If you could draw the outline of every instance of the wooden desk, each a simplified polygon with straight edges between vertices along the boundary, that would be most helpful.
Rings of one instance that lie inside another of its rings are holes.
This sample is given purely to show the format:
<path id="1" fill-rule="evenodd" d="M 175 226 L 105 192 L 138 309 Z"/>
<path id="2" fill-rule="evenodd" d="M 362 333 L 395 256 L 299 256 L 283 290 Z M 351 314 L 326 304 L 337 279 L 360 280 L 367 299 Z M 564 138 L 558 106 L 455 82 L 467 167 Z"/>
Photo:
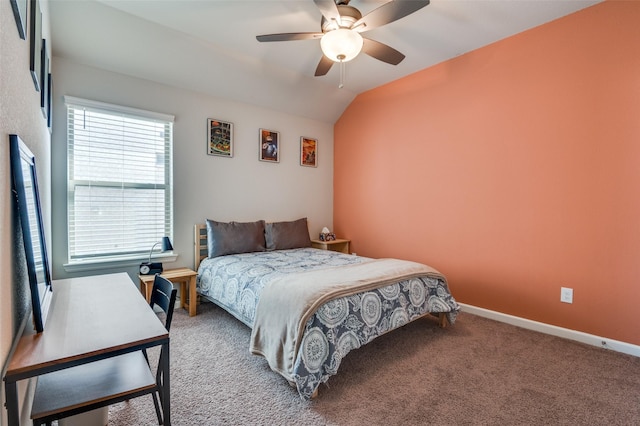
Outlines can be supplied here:
<path id="1" fill-rule="evenodd" d="M 24 334 L 20 339 L 8 366 L 5 377 L 6 401 L 9 426 L 18 426 L 20 419 L 18 408 L 17 381 L 34 377 L 46 373 L 80 365 L 159 345 L 169 354 L 169 335 L 163 324 L 151 309 L 126 273 L 121 273 L 52 281 L 53 295 L 43 333 Z M 164 424 L 170 425 L 170 402 L 169 355 L 162 366 L 164 377 L 163 395 L 165 403 L 163 408 Z"/>
<path id="2" fill-rule="evenodd" d="M 181 287 L 180 292 L 180 307 L 188 310 L 190 316 L 196 316 L 197 297 L 196 292 L 196 279 L 197 273 L 189 268 L 178 268 L 162 271 L 161 276 L 174 283 L 180 283 Z M 138 275 L 141 293 L 145 296 L 147 302 L 150 302 L 154 279 L 154 275 Z M 187 300 L 187 292 L 188 294 L 188 303 Z"/>

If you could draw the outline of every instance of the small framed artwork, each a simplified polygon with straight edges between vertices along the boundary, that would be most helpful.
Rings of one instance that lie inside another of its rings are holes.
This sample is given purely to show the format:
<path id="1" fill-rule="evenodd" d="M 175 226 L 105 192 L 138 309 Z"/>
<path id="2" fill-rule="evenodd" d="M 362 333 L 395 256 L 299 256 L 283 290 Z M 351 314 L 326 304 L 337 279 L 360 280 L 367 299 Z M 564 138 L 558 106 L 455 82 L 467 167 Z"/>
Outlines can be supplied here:
<path id="1" fill-rule="evenodd" d="M 317 139 L 309 138 L 303 136 L 300 139 L 300 165 L 303 166 L 313 167 L 317 167 Z"/>
<path id="2" fill-rule="evenodd" d="M 13 11 L 14 17 L 16 21 L 18 31 L 20 38 L 26 40 L 27 22 L 27 16 L 28 0 L 11 0 L 11 4 Z"/>
<path id="3" fill-rule="evenodd" d="M 49 108 L 49 56 L 48 56 L 46 39 L 42 39 L 41 56 L 41 72 L 40 76 L 41 88 L 40 92 L 41 102 L 41 108 L 44 118 L 48 120 Z"/>
<path id="4" fill-rule="evenodd" d="M 207 120 L 207 132 L 208 136 L 207 145 L 207 151 L 208 155 L 227 157 L 233 157 L 233 123 L 228 122 L 211 118 Z"/>
<path id="5" fill-rule="evenodd" d="M 259 156 L 260 161 L 279 162 L 279 132 L 265 129 L 260 129 L 259 134 L 259 138 L 260 148 L 259 146 L 260 158 Z"/>
<path id="6" fill-rule="evenodd" d="M 41 82 L 42 56 L 42 16 L 40 8 L 39 0 L 31 0 L 30 25 L 30 70 L 36 91 L 40 91 L 42 82 Z"/>
<path id="7" fill-rule="evenodd" d="M 52 132 L 52 108 L 53 110 L 52 101 L 52 94 L 53 88 L 52 75 L 50 72 L 48 75 L 48 92 L 47 90 L 48 95 L 47 106 L 48 110 L 47 117 L 47 122 L 50 133 Z"/>

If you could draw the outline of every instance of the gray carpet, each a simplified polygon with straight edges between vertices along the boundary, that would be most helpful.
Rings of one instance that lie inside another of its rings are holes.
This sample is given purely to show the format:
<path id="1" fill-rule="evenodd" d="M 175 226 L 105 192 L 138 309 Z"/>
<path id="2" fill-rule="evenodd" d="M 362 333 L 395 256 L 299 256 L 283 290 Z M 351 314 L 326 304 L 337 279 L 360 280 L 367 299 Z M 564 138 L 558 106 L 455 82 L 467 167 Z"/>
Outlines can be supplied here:
<path id="1" fill-rule="evenodd" d="M 349 354 L 344 360 L 337 375 L 321 386 L 317 400 L 302 401 L 295 390 L 279 375 L 271 371 L 263 359 L 248 352 L 250 329 L 213 304 L 205 303 L 198 306 L 198 315 L 190 318 L 184 310 L 176 308 L 171 333 L 171 371 L 172 425 L 383 425 L 452 424 L 471 425 L 640 425 L 640 358 L 614 352 L 515 327 L 465 313 L 460 314 L 455 325 L 441 330 L 434 319 L 425 318 L 392 332 Z M 151 397 L 143 397 L 109 407 L 109 426 L 157 425 Z"/>

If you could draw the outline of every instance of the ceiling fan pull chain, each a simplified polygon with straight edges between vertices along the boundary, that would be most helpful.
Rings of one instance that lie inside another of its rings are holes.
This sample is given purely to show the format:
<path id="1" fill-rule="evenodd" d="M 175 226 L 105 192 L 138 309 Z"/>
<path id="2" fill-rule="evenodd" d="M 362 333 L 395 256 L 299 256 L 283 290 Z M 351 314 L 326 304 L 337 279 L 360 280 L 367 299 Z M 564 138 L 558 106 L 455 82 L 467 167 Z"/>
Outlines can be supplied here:
<path id="1" fill-rule="evenodd" d="M 345 68 L 344 55 L 340 55 L 339 54 L 338 59 L 340 59 L 340 82 L 338 86 L 339 89 L 343 88 L 344 84 L 345 76 Z"/>

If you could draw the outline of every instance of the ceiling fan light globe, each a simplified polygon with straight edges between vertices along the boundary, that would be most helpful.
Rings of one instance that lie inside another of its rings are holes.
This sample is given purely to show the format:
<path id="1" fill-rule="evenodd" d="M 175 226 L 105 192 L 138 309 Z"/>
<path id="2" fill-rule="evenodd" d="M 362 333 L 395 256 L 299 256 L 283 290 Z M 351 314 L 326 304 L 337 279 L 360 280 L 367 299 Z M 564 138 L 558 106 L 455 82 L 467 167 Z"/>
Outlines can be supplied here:
<path id="1" fill-rule="evenodd" d="M 363 46 L 363 38 L 358 32 L 343 28 L 341 28 L 336 30 L 330 31 L 324 34 L 321 40 L 321 48 L 325 56 L 335 62 L 347 62 L 355 58 L 360 52 Z"/>

